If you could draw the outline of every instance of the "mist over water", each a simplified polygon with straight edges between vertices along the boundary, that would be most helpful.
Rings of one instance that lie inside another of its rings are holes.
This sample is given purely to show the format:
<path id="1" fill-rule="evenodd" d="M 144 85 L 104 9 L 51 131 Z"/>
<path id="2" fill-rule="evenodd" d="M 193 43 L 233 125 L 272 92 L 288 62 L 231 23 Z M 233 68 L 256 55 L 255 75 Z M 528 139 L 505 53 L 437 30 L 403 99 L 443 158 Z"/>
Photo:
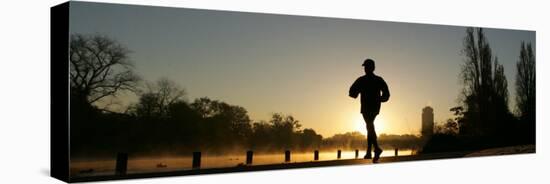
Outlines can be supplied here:
<path id="1" fill-rule="evenodd" d="M 129 158 L 128 163 L 128 173 L 166 172 L 170 171 L 185 170 L 192 169 L 192 156 L 166 156 L 164 157 L 147 157 Z M 79 160 L 71 161 L 71 176 L 87 176 L 110 175 L 115 175 L 116 158 L 111 159 L 85 160 Z M 201 168 L 222 168 L 235 167 L 239 165 L 244 165 L 246 161 L 246 154 L 230 154 L 224 155 L 203 153 L 201 160 Z M 284 164 L 285 155 L 283 151 L 280 153 L 266 153 L 254 154 L 252 165 Z M 314 152 L 303 152 L 301 153 L 291 153 L 291 159 L 290 163 L 309 162 L 314 162 Z M 319 161 L 337 160 L 337 151 L 321 151 L 319 154 Z M 341 159 L 355 159 L 355 150 L 341 151 Z M 397 151 L 399 156 L 412 155 L 413 151 L 409 149 Z M 381 157 L 391 157 L 395 154 L 394 150 L 384 150 Z M 359 151 L 358 159 L 362 159 L 366 152 L 364 149 Z"/>

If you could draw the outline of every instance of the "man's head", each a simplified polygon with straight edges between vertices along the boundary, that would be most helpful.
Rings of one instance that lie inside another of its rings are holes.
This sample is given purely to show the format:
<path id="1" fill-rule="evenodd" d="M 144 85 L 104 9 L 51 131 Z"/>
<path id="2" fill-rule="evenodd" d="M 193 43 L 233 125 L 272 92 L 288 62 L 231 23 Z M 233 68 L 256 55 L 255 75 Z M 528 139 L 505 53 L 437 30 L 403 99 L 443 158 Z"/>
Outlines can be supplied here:
<path id="1" fill-rule="evenodd" d="M 366 59 L 363 63 L 362 66 L 364 66 L 364 69 L 365 73 L 373 73 L 375 69 L 375 64 L 374 60 L 370 59 Z"/>

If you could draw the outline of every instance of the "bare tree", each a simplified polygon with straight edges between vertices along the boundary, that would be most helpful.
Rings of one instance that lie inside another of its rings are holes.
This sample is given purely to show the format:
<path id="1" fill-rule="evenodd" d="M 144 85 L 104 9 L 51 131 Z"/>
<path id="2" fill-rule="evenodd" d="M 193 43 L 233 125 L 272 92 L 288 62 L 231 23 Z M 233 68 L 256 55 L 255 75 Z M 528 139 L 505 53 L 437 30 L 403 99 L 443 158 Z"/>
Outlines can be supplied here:
<path id="1" fill-rule="evenodd" d="M 507 107 L 508 105 L 508 96 L 509 96 L 507 80 L 505 75 L 504 73 L 504 69 L 503 65 L 499 64 L 498 59 L 499 58 L 495 57 L 494 64 L 493 87 L 494 91 L 492 99 L 493 99 L 495 104 L 500 107 Z"/>
<path id="2" fill-rule="evenodd" d="M 133 68 L 128 56 L 130 51 L 112 39 L 102 35 L 97 34 L 91 35 L 74 34 L 70 36 L 70 48 L 69 52 L 70 62 L 70 81 L 71 93 L 73 100 L 77 100 L 90 105 L 107 96 L 115 96 L 119 91 L 126 90 L 135 90 L 136 82 L 139 80 L 132 70 Z"/>
<path id="3" fill-rule="evenodd" d="M 535 108 L 536 86 L 535 78 L 536 74 L 535 65 L 536 60 L 532 48 L 531 43 L 525 44 L 523 41 L 521 44 L 519 60 L 517 64 L 516 89 L 516 98 L 517 110 L 521 117 L 525 119 L 526 118 L 531 121 L 534 121 L 535 113 Z"/>
<path id="4" fill-rule="evenodd" d="M 161 114 L 165 115 L 168 113 L 168 109 L 169 107 L 177 102 L 183 101 L 183 97 L 184 97 L 186 93 L 184 89 L 182 89 L 174 82 L 165 78 L 162 78 L 156 82 L 156 85 L 149 85 L 149 93 L 155 95 L 157 99 L 157 102 L 156 102 Z"/>
<path id="5" fill-rule="evenodd" d="M 464 85 L 464 95 L 470 95 L 478 97 L 485 96 L 490 88 L 492 82 L 491 79 L 492 72 L 491 69 L 492 56 L 490 47 L 486 40 L 483 29 L 479 28 L 476 29 L 472 28 L 467 28 L 466 32 L 467 34 L 465 38 L 463 43 L 464 47 L 461 53 L 466 56 L 465 58 L 465 62 L 462 68 L 461 75 Z M 477 34 L 477 41 L 476 38 L 476 32 Z"/>
<path id="6" fill-rule="evenodd" d="M 465 37 L 463 43 L 464 47 L 462 53 L 465 57 L 460 76 L 464 85 L 462 93 L 463 101 L 466 111 L 464 114 L 467 121 L 458 121 L 463 123 L 460 127 L 471 130 L 460 131 L 476 134 L 494 133 L 497 129 L 497 118 L 502 115 L 506 115 L 509 111 L 507 106 L 508 100 L 507 80 L 504 74 L 504 69 L 502 65 L 498 63 L 498 58 L 493 59 L 492 52 L 484 32 L 482 28 L 467 28 Z"/>
<path id="7" fill-rule="evenodd" d="M 138 104 L 136 104 L 134 108 L 136 115 L 143 116 L 150 116 L 167 117 L 169 114 L 169 108 L 173 105 L 180 102 L 184 101 L 184 97 L 186 93 L 184 89 L 182 89 L 175 83 L 165 78 L 163 78 L 153 83 L 147 84 L 147 88 L 145 92 L 141 94 Z"/>

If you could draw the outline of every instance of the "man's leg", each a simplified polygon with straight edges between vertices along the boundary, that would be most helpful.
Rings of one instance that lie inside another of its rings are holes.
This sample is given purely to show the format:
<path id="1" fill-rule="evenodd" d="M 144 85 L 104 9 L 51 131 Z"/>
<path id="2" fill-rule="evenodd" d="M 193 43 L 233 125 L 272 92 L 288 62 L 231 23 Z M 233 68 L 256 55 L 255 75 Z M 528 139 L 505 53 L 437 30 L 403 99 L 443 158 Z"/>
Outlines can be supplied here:
<path id="1" fill-rule="evenodd" d="M 367 132 L 367 152 L 365 156 L 365 159 L 371 159 L 372 157 L 371 153 L 372 151 L 372 146 L 374 143 L 376 139 L 376 133 L 372 130 L 374 130 L 374 125 L 373 123 L 374 119 L 372 116 L 365 113 L 361 115 L 363 115 L 363 118 L 366 124 Z"/>
<path id="2" fill-rule="evenodd" d="M 367 159 L 371 159 L 372 157 L 371 153 L 372 151 L 372 137 L 371 139 L 370 134 L 368 134 L 367 137 L 367 150 L 366 154 L 364 158 Z"/>
<path id="3" fill-rule="evenodd" d="M 367 146 L 370 148 L 372 144 L 375 148 L 375 149 L 379 148 L 377 140 L 377 136 L 375 131 L 374 122 L 376 115 L 366 115 L 364 114 L 363 116 L 365 120 L 367 129 L 367 134 L 368 142 L 370 142 L 371 143 Z"/>
<path id="4" fill-rule="evenodd" d="M 363 114 L 363 117 L 366 123 L 367 131 L 367 137 L 368 141 L 367 154 L 365 157 L 369 157 L 367 156 L 370 155 L 372 147 L 373 145 L 374 147 L 375 156 L 373 162 L 377 162 L 382 150 L 379 146 L 377 140 L 377 136 L 375 131 L 374 122 L 376 115 Z"/>

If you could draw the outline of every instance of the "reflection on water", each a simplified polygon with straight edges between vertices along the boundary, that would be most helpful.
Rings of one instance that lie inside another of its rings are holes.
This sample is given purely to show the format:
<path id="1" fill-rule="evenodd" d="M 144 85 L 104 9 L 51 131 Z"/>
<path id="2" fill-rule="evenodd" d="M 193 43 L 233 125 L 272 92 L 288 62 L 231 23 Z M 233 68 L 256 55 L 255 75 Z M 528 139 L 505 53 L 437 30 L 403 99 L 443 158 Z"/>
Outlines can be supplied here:
<path id="1" fill-rule="evenodd" d="M 192 163 L 192 157 L 170 157 L 148 158 L 132 158 L 130 157 L 128 161 L 128 173 L 164 172 L 170 171 L 191 169 Z M 113 175 L 116 162 L 114 158 L 110 160 L 84 161 L 71 161 L 71 176 L 77 176 Z M 238 155 L 209 156 L 208 153 L 202 153 L 201 168 L 214 168 L 233 167 L 246 162 L 246 154 Z M 279 154 L 258 154 L 253 155 L 253 161 L 252 165 L 260 165 L 284 163 L 284 153 Z M 291 162 L 314 162 L 314 155 L 312 151 L 308 153 L 291 153 Z M 319 161 L 336 160 L 337 158 L 337 151 L 327 152 L 319 152 Z M 341 159 L 355 159 L 355 151 L 342 151 L 341 155 Z M 381 157 L 387 157 L 394 156 L 394 150 L 384 150 Z M 412 154 L 412 150 L 399 150 L 398 154 L 401 156 Z M 359 151 L 359 158 L 361 158 L 365 155 L 366 151 Z"/>

